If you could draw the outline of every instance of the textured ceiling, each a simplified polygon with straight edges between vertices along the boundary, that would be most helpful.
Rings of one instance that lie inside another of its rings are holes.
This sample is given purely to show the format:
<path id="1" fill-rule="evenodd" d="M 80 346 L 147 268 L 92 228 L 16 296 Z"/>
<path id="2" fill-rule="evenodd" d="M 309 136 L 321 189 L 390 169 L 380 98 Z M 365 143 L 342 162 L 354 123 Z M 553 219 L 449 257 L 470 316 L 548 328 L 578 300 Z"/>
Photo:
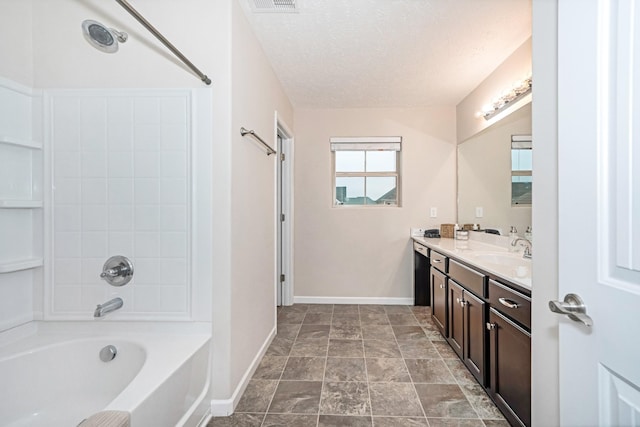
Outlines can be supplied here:
<path id="1" fill-rule="evenodd" d="M 531 0 L 301 0 L 298 13 L 254 13 L 251 8 L 252 0 L 240 0 L 246 14 L 288 96 L 295 107 L 329 108 L 380 107 L 455 106 L 531 35 Z"/>

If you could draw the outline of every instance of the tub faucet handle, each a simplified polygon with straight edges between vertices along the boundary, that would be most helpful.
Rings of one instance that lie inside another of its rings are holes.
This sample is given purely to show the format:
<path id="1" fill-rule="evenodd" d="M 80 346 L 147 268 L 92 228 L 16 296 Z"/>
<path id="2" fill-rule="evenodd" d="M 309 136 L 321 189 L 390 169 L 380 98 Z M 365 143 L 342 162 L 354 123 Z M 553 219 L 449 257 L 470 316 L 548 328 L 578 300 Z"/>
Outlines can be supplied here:
<path id="1" fill-rule="evenodd" d="M 133 265 L 129 259 L 123 256 L 113 256 L 106 261 L 103 267 L 103 270 L 99 277 L 103 279 L 113 286 L 122 286 L 128 283 L 132 278 L 134 272 Z"/>

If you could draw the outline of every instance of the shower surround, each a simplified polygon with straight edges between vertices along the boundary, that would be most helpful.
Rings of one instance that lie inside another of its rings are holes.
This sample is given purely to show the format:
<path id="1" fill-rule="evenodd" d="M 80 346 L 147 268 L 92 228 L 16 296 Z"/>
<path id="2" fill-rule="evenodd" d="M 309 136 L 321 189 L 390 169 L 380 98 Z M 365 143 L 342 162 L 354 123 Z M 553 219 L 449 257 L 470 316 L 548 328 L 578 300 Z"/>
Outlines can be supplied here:
<path id="1" fill-rule="evenodd" d="M 114 297 L 122 297 L 125 303 L 122 309 L 108 316 L 115 319 L 190 319 L 193 294 L 191 286 L 192 210 L 192 125 L 194 121 L 190 91 L 110 91 L 54 91 L 45 96 L 48 114 L 47 127 L 52 137 L 47 144 L 52 166 L 51 176 L 53 187 L 49 216 L 52 226 L 51 278 L 45 313 L 47 317 L 91 317 L 95 305 Z M 135 272 L 131 284 L 118 288 L 110 287 L 99 276 L 105 259 L 115 255 L 124 255 L 133 261 Z"/>

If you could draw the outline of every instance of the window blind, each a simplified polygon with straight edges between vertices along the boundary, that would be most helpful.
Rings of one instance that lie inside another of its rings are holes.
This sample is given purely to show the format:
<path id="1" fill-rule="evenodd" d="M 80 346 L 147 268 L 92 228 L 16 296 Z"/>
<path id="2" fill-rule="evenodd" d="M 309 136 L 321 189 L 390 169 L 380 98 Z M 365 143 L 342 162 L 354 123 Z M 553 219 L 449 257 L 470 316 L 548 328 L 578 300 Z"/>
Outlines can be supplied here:
<path id="1" fill-rule="evenodd" d="M 401 151 L 401 145 L 402 137 L 332 137 L 330 140 L 331 151 L 349 151 L 368 150 Z"/>

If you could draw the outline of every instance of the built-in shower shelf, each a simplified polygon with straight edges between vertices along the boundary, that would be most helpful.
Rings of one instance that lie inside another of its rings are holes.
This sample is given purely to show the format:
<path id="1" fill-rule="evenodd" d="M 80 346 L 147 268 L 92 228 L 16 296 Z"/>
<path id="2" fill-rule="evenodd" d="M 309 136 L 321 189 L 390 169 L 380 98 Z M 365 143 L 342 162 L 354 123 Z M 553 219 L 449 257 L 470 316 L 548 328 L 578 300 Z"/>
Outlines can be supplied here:
<path id="1" fill-rule="evenodd" d="M 43 266 L 43 258 L 29 258 L 27 259 L 17 260 L 9 262 L 0 263 L 0 274 L 4 273 L 8 273 L 30 269 L 31 269 Z"/>
<path id="2" fill-rule="evenodd" d="M 42 149 L 42 143 L 38 141 L 27 140 L 23 140 L 7 136 L 0 135 L 0 144 L 3 144 L 17 146 L 25 148 L 40 150 Z"/>
<path id="3" fill-rule="evenodd" d="M 40 200 L 4 200 L 0 199 L 0 209 L 27 209 L 42 208 L 44 203 Z"/>

